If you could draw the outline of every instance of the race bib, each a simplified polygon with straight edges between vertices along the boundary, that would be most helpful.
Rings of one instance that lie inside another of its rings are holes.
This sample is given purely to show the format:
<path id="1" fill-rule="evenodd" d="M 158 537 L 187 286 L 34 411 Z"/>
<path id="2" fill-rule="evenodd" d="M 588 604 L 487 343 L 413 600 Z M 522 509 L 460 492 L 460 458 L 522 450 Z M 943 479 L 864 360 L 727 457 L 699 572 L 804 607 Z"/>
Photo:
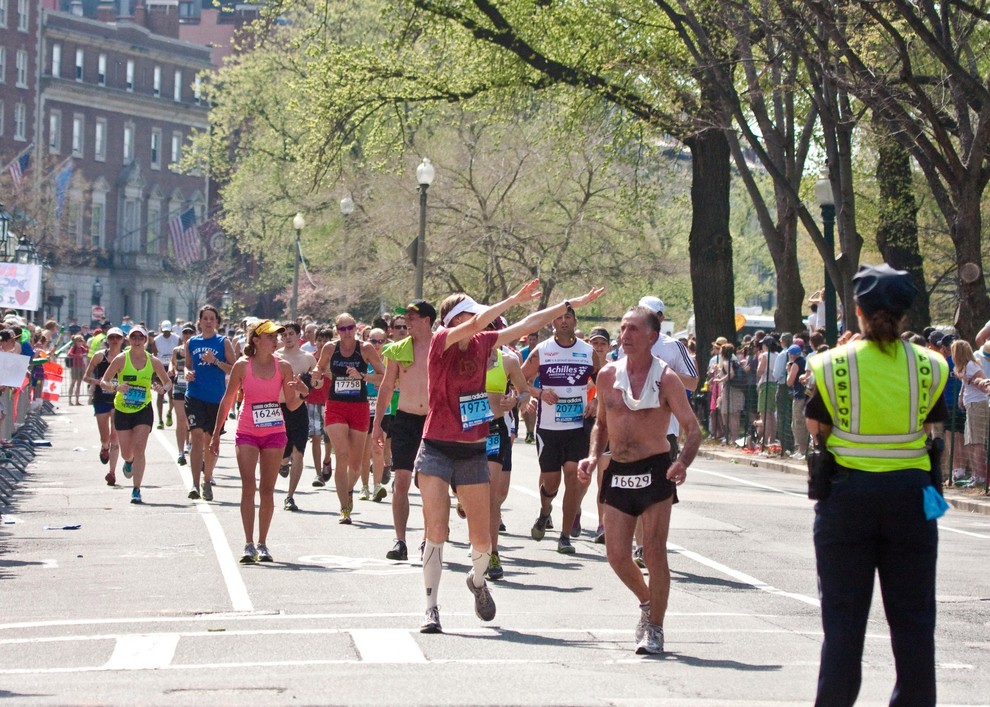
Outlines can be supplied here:
<path id="1" fill-rule="evenodd" d="M 463 395 L 459 397 L 459 407 L 462 425 L 462 430 L 469 430 L 482 424 L 486 424 L 491 420 L 495 418 L 490 406 L 486 391 L 472 395 Z"/>
<path id="2" fill-rule="evenodd" d="M 362 381 L 360 379 L 344 378 L 334 378 L 334 392 L 339 395 L 355 396 L 360 394 Z"/>
<path id="3" fill-rule="evenodd" d="M 652 472 L 636 475 L 616 475 L 612 476 L 611 486 L 614 488 L 627 489 L 641 489 L 649 487 L 652 480 Z"/>
<path id="4" fill-rule="evenodd" d="M 251 405 L 251 409 L 252 419 L 255 427 L 260 428 L 280 427 L 283 423 L 282 411 L 279 404 L 275 402 L 266 402 L 264 403 L 255 403 Z"/>
<path id="5" fill-rule="evenodd" d="M 571 397 L 567 398 L 560 398 L 554 407 L 554 420 L 558 423 L 565 423 L 582 422 L 584 415 L 584 399 L 581 397 Z"/>
<path id="6" fill-rule="evenodd" d="M 124 405 L 128 407 L 139 408 L 143 406 L 148 400 L 147 388 L 131 386 L 123 395 Z"/>
<path id="7" fill-rule="evenodd" d="M 486 442 L 486 456 L 495 456 L 500 454 L 501 442 L 501 436 L 497 433 L 488 435 Z"/>

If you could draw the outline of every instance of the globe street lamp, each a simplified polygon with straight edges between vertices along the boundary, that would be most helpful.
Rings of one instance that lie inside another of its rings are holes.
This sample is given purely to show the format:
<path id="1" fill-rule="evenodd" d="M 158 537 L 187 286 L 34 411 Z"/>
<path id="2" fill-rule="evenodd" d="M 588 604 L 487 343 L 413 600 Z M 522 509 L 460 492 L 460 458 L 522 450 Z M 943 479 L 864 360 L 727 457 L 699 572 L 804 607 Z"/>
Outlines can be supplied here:
<path id="1" fill-rule="evenodd" d="M 826 247 L 827 256 L 834 264 L 835 256 L 834 230 L 835 220 L 835 203 L 831 183 L 827 176 L 823 176 L 815 185 L 815 196 L 821 209 Z M 837 323 L 836 290 L 826 266 L 825 271 L 825 284 L 823 297 L 825 324 L 825 338 L 829 347 L 835 347 L 837 339 Z"/>
<path id="2" fill-rule="evenodd" d="M 299 280 L 299 271 L 301 259 L 301 232 L 305 225 L 305 218 L 301 212 L 297 212 L 292 221 L 292 225 L 296 232 L 294 270 L 293 291 L 290 306 L 290 317 L 291 321 L 296 321 L 297 315 Z"/>
<path id="3" fill-rule="evenodd" d="M 435 176 L 435 171 L 429 159 L 424 157 L 416 172 L 420 195 L 419 204 L 419 226 L 416 249 L 416 263 L 415 298 L 420 300 L 423 296 L 423 288 L 425 265 L 425 240 L 426 218 L 427 190 L 434 180 Z"/>

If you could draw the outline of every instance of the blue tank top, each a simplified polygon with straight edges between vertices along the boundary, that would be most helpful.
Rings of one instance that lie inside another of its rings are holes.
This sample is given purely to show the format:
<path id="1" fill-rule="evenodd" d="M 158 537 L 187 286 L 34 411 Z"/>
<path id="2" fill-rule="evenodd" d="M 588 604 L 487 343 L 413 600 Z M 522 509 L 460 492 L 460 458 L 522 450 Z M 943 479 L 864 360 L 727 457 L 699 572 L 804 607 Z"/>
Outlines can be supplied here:
<path id="1" fill-rule="evenodd" d="M 329 371 L 333 379 L 332 385 L 329 395 L 329 400 L 341 402 L 367 402 L 367 390 L 365 381 L 348 377 L 347 369 L 352 366 L 360 373 L 368 373 L 368 366 L 361 354 L 360 343 L 356 344 L 354 352 L 349 356 L 343 356 L 338 342 L 331 357 Z"/>
<path id="2" fill-rule="evenodd" d="M 194 379 L 187 383 L 186 396 L 208 403 L 218 403 L 222 400 L 226 386 L 226 374 L 219 366 L 205 363 L 202 359 L 204 353 L 208 350 L 212 350 L 219 361 L 225 362 L 225 336 L 217 335 L 205 340 L 202 335 L 196 335 L 187 342 L 191 360 L 187 362 L 187 368 L 194 370 Z"/>

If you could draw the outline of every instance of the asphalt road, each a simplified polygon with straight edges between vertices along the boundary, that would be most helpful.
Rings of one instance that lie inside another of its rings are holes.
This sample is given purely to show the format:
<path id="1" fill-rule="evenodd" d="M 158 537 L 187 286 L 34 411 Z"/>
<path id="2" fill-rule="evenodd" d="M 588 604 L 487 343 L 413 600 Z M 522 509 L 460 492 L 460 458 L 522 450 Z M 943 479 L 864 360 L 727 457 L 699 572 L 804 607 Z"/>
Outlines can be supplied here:
<path id="1" fill-rule="evenodd" d="M 636 601 L 611 573 L 601 545 L 592 544 L 596 508 L 590 494 L 582 505 L 585 529 L 572 556 L 558 555 L 551 534 L 537 544 L 528 535 L 537 511 L 537 467 L 533 445 L 516 444 L 512 489 L 503 514 L 508 531 L 501 539 L 506 578 L 492 585 L 499 613 L 491 624 L 477 620 L 464 580 L 470 565 L 465 523 L 453 514 L 440 597 L 443 635 L 420 635 L 424 603 L 420 566 L 384 560 L 392 540 L 390 503 L 356 502 L 353 527 L 338 526 L 334 492 L 310 487 L 312 469 L 305 470 L 296 514 L 280 510 L 286 482 L 280 479 L 269 546 L 277 562 L 250 566 L 236 564 L 243 544 L 238 508 L 239 484 L 230 440 L 224 442 L 213 503 L 187 501 L 188 467 L 177 466 L 174 436 L 169 429 L 151 434 L 143 507 L 129 504 L 129 488 L 105 486 L 90 409 L 65 407 L 50 420 L 52 448 L 42 449 L 0 526 L 0 698 L 16 704 L 239 704 L 804 705 L 813 700 L 821 638 L 811 533 L 813 513 L 799 476 L 718 461 L 696 461 L 673 514 L 669 553 L 673 581 L 663 657 L 637 657 L 632 635 L 638 613 Z M 938 664 L 940 704 L 990 705 L 990 517 L 952 510 L 940 522 Z M 860 704 L 886 704 L 894 681 L 889 638 L 877 592 L 868 633 Z M 422 528 L 419 499 L 414 495 L 409 549 L 413 561 Z"/>

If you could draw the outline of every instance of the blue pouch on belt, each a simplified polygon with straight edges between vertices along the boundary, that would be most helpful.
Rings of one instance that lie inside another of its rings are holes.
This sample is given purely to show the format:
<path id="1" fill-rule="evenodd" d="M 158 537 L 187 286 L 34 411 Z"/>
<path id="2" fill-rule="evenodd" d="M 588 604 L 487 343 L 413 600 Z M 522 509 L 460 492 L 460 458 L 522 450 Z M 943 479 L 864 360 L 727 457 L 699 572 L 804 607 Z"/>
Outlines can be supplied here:
<path id="1" fill-rule="evenodd" d="M 923 495 L 923 507 L 926 520 L 931 520 L 939 518 L 945 514 L 949 507 L 949 505 L 935 487 L 929 485 L 924 488 Z"/>

